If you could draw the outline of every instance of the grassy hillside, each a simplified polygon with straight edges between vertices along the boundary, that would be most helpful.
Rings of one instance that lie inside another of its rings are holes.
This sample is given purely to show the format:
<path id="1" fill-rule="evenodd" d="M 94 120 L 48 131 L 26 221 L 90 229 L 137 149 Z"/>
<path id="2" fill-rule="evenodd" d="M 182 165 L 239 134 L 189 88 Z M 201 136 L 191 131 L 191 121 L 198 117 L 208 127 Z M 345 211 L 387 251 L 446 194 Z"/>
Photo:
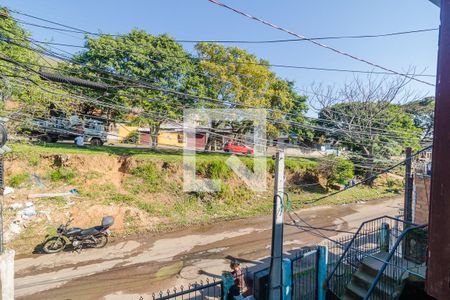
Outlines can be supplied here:
<path id="1" fill-rule="evenodd" d="M 76 226 L 90 226 L 99 223 L 102 215 L 115 215 L 116 223 L 113 229 L 116 235 L 120 235 L 148 231 L 157 231 L 168 230 L 176 227 L 211 222 L 218 219 L 226 219 L 246 217 L 270 213 L 272 209 L 272 194 L 274 163 L 271 158 L 267 158 L 267 169 L 268 191 L 260 193 L 254 193 L 232 172 L 225 162 L 229 155 L 201 153 L 197 155 L 197 173 L 199 177 L 222 179 L 221 191 L 214 193 L 187 193 L 183 191 L 182 164 L 183 158 L 181 153 L 173 153 L 115 147 L 88 148 L 82 149 L 67 145 L 52 145 L 42 146 L 18 144 L 11 146 L 13 152 L 8 155 L 6 161 L 6 184 L 17 189 L 13 195 L 6 198 L 6 208 L 13 203 L 24 203 L 30 193 L 63 192 L 75 188 L 80 192 L 79 196 L 67 198 L 56 197 L 33 200 L 39 215 L 26 222 L 26 227 L 11 245 L 19 248 L 29 246 L 29 240 L 37 241 L 55 230 L 56 226 L 67 218 L 68 211 L 73 214 Z M 338 195 L 309 204 L 311 200 L 327 194 L 317 169 L 319 163 L 316 159 L 297 158 L 286 160 L 286 187 L 293 209 L 311 205 L 348 203 L 367 200 L 391 195 L 383 185 L 376 188 L 360 187 L 348 190 Z M 7 210 L 7 224 L 13 220 L 16 214 L 15 210 Z M 249 157 L 241 157 L 246 165 L 251 166 L 253 160 Z"/>

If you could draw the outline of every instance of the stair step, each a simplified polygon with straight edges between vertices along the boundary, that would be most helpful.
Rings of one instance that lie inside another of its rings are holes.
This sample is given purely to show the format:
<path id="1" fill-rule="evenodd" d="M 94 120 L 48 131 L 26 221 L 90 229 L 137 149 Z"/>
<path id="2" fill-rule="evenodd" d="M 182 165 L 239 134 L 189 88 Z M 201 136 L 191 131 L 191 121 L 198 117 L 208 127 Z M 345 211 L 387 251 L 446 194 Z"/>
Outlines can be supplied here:
<path id="1" fill-rule="evenodd" d="M 367 293 L 367 290 L 352 282 L 350 282 L 347 286 L 345 290 L 344 296 L 346 295 L 350 297 L 352 297 L 352 299 L 363 299 Z"/>
<path id="2" fill-rule="evenodd" d="M 374 281 L 375 279 L 375 275 L 369 274 L 363 271 L 363 270 L 359 270 L 354 273 L 352 279 L 355 283 L 356 284 L 368 290 Z M 376 292 L 385 294 L 389 294 L 390 291 L 394 291 L 398 289 L 399 285 L 393 280 L 389 278 L 383 277 L 382 277 L 376 286 L 375 291 Z"/>
<path id="3" fill-rule="evenodd" d="M 356 297 L 356 298 L 351 295 L 350 295 L 346 293 L 342 296 L 341 300 L 358 300 L 362 299 L 360 297 Z"/>
<path id="4" fill-rule="evenodd" d="M 403 259 L 393 256 L 390 261 L 383 273 L 383 277 L 387 277 L 395 281 L 403 279 L 403 276 L 408 273 L 403 269 L 407 269 L 407 265 Z M 387 258 L 388 253 L 382 252 L 374 255 L 365 257 L 362 261 L 362 267 L 365 272 L 373 276 L 376 276 L 378 272 L 382 267 Z"/>

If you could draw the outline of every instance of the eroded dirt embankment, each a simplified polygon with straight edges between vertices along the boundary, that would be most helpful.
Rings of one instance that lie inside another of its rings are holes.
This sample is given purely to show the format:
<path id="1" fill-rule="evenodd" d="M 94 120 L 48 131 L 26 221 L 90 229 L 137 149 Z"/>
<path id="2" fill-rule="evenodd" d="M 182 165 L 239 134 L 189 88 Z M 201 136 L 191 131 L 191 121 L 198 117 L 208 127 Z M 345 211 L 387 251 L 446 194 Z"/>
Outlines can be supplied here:
<path id="1" fill-rule="evenodd" d="M 237 177 L 225 163 L 227 156 L 201 156 L 197 161 L 196 176 L 221 180 L 221 190 L 216 193 L 187 193 L 183 191 L 183 164 L 181 155 L 167 154 L 159 154 L 130 156 L 101 153 L 79 154 L 39 153 L 28 152 L 10 155 L 6 162 L 6 183 L 15 188 L 14 192 L 6 197 L 5 202 L 6 227 L 8 244 L 20 253 L 28 253 L 48 234 L 54 233 L 58 225 L 65 222 L 70 213 L 74 220 L 73 226 L 86 227 L 98 225 L 103 216 L 110 215 L 115 216 L 115 225 L 111 228 L 116 237 L 150 231 L 165 231 L 196 224 L 204 224 L 219 220 L 240 218 L 270 213 L 272 204 L 271 188 L 262 193 L 254 193 Z M 300 159 L 288 162 L 286 170 L 286 186 L 291 189 L 291 197 L 295 206 L 302 201 L 326 193 L 324 186 L 326 182 L 315 169 L 317 164 L 314 160 Z M 337 203 L 346 203 L 385 196 L 382 192 L 365 189 L 366 195 L 356 200 L 349 198 L 336 199 Z M 269 188 L 273 183 L 273 163 L 269 159 L 266 177 Z M 31 203 L 32 214 L 23 214 Z M 76 194 L 63 195 L 74 189 L 78 190 Z M 250 166 L 251 158 L 243 158 L 244 162 Z M 52 194 L 45 197 L 37 197 L 36 194 Z M 309 189 L 297 188 L 306 183 Z"/>

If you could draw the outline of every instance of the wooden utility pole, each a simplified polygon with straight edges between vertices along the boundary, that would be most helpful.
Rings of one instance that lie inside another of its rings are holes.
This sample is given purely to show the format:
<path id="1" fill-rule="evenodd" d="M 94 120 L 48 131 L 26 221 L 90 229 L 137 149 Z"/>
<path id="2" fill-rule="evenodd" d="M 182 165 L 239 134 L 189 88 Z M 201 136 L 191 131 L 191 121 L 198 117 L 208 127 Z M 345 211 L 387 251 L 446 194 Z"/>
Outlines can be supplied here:
<path id="1" fill-rule="evenodd" d="M 283 150 L 279 150 L 276 155 L 275 181 L 274 188 L 274 199 L 273 214 L 272 235 L 271 254 L 270 271 L 270 283 L 269 300 L 278 300 L 282 299 L 283 287 L 282 271 L 283 257 L 283 233 L 284 211 L 283 203 L 284 195 L 284 166 L 285 162 Z"/>
<path id="2" fill-rule="evenodd" d="M 4 163 L 3 158 L 4 157 L 0 156 L 0 256 L 4 251 L 4 247 L 3 249 L 4 243 L 4 223 L 3 208 L 4 202 L 3 204 L 4 186 Z"/>
<path id="3" fill-rule="evenodd" d="M 4 251 L 4 220 L 3 211 L 4 183 L 4 167 L 3 154 L 9 150 L 5 145 L 7 141 L 7 132 L 5 127 L 3 123 L 5 121 L 2 119 L 0 119 L 0 255 L 2 255 Z"/>
<path id="4" fill-rule="evenodd" d="M 406 163 L 405 174 L 405 184 L 404 207 L 404 220 L 410 222 L 412 221 L 412 202 L 413 182 L 413 178 L 411 173 L 412 165 L 412 158 L 411 156 L 412 152 L 412 148 L 407 146 L 406 151 L 406 160 L 405 165 Z"/>
<path id="5" fill-rule="evenodd" d="M 450 291 L 450 236 L 449 232 L 450 226 L 450 158 L 449 154 L 450 148 L 450 0 L 441 0 L 440 4 L 441 10 L 441 21 L 439 37 L 439 43 L 437 76 L 434 131 L 432 159 L 432 169 L 431 192 L 429 220 L 428 255 L 427 267 L 426 290 L 429 295 L 437 299 L 449 299 Z"/>

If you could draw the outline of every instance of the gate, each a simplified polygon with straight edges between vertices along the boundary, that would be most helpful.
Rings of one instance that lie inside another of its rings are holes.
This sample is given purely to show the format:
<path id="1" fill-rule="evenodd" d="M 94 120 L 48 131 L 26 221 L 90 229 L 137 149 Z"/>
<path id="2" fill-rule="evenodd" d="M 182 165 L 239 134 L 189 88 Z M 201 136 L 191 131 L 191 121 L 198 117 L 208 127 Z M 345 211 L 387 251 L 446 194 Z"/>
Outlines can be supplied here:
<path id="1" fill-rule="evenodd" d="M 318 259 L 319 253 L 317 248 L 313 249 L 305 250 L 299 253 L 297 257 L 296 257 L 291 260 L 292 264 L 291 266 L 292 270 L 292 299 L 317 300 L 317 281 Z"/>
<path id="2" fill-rule="evenodd" d="M 318 246 L 301 250 L 291 261 L 292 287 L 291 299 L 314 300 L 321 300 L 325 299 L 325 290 L 323 289 L 327 273 L 327 256 L 328 258 L 327 248 L 322 246 Z"/>

